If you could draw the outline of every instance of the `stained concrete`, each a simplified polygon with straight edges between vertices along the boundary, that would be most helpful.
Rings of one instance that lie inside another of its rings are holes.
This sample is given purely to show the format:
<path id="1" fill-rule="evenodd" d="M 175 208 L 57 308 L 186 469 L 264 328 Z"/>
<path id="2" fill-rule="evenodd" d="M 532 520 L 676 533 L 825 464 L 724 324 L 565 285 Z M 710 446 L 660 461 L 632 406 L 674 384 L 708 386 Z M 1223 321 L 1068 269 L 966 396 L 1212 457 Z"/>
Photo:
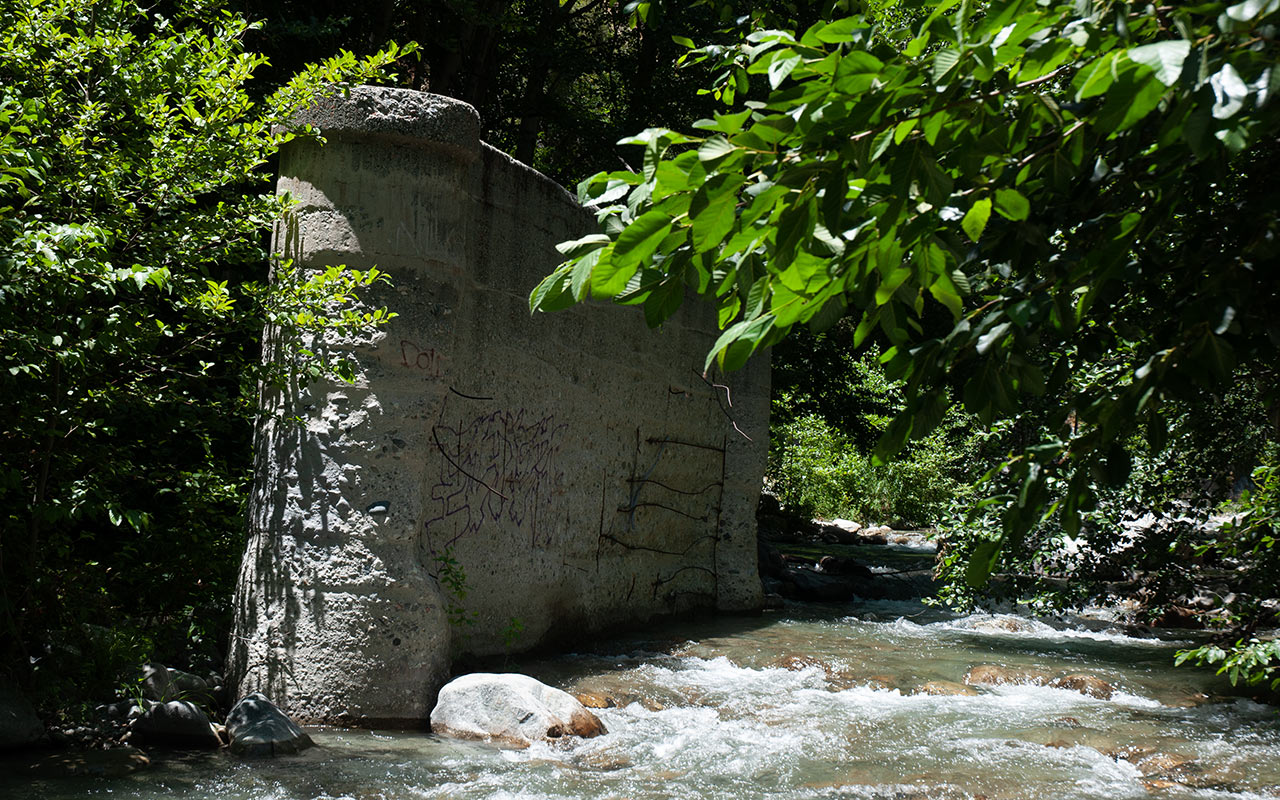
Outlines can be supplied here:
<path id="1" fill-rule="evenodd" d="M 762 605 L 753 523 L 767 447 L 768 365 L 762 359 L 729 378 L 702 375 L 701 364 L 717 333 L 708 309 L 692 303 L 657 331 L 647 329 L 637 309 L 590 303 L 565 312 L 529 315 L 528 292 L 561 260 L 554 244 L 595 230 L 592 216 L 554 182 L 478 140 L 477 113 L 461 102 L 404 90 L 363 87 L 316 107 L 305 119 L 325 133 L 328 144 L 294 141 L 283 151 L 278 191 L 292 193 L 298 203 L 276 230 L 277 249 L 303 266 L 377 267 L 393 276 L 394 287 L 374 290 L 366 300 L 399 316 L 364 339 L 306 342 L 333 355 L 351 354 L 358 365 L 356 382 L 264 387 L 249 541 L 237 593 L 231 669 L 242 693 L 261 691 L 302 722 L 406 726 L 426 721 L 455 656 L 503 653 L 691 609 L 751 610 Z M 289 361 L 277 331 L 266 332 L 267 357 Z M 465 581 L 465 598 L 448 587 L 450 577 Z"/>

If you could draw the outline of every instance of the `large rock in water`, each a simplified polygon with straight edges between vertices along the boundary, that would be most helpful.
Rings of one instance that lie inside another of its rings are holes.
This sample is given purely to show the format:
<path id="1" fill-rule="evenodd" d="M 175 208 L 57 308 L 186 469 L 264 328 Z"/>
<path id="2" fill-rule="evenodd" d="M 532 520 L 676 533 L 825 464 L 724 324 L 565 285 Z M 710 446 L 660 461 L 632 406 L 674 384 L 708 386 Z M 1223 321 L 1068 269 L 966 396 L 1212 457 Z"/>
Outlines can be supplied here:
<path id="1" fill-rule="evenodd" d="M 226 725 L 232 751 L 240 755 L 267 756 L 296 753 L 313 745 L 313 741 L 301 728 L 260 693 L 253 693 L 240 700 L 227 716 Z"/>
<path id="2" fill-rule="evenodd" d="M 0 687 L 0 749 L 30 746 L 45 741 L 45 727 L 30 702 L 19 692 L 8 687 Z"/>
<path id="3" fill-rule="evenodd" d="M 138 739 L 150 745 L 179 748 L 219 748 L 222 742 L 205 712 L 192 702 L 183 700 L 173 700 L 154 704 L 130 723 L 131 740 Z"/>
<path id="4" fill-rule="evenodd" d="M 432 732 L 451 737 L 495 742 L 523 748 L 537 741 L 550 741 L 569 736 L 593 737 L 606 732 L 605 725 L 579 701 L 567 693 L 544 684 L 529 676 L 517 674 L 472 673 L 455 679 L 442 688 L 430 718 Z"/>

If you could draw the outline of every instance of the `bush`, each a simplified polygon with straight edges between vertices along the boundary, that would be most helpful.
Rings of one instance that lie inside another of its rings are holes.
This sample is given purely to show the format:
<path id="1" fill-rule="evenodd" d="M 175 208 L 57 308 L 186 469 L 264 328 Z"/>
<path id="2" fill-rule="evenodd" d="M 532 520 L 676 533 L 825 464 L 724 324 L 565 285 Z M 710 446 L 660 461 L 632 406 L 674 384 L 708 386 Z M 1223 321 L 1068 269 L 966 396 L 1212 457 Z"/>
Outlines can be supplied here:
<path id="1" fill-rule="evenodd" d="M 347 290 L 376 278 L 376 272 L 306 275 L 280 267 L 281 281 L 266 287 L 266 227 L 287 207 L 271 190 L 271 162 L 279 146 L 293 137 L 288 120 L 320 95 L 375 76 L 398 54 L 393 49 L 360 62 L 348 53 L 305 71 L 264 100 L 245 87 L 265 58 L 243 51 L 247 21 L 198 3 L 179 4 L 185 11 L 168 18 L 129 0 L 0 0 L 0 315 L 0 679 L 37 680 L 53 695 L 92 690 L 123 662 L 154 656 L 186 660 L 209 652 L 220 632 L 243 542 L 243 500 L 250 475 L 251 422 L 260 367 L 259 333 L 268 320 L 286 329 L 314 328 L 346 305 Z M 344 314 L 338 323 L 364 326 L 377 320 Z"/>
<path id="2" fill-rule="evenodd" d="M 867 524 L 887 524 L 901 528 L 917 528 L 935 525 L 955 499 L 966 493 L 966 486 L 951 476 L 957 458 L 941 431 L 918 443 L 908 455 L 887 464 L 875 465 L 870 456 L 817 415 L 806 415 L 774 428 L 769 477 L 773 490 L 783 504 L 798 513 L 825 518 L 848 518 Z"/>

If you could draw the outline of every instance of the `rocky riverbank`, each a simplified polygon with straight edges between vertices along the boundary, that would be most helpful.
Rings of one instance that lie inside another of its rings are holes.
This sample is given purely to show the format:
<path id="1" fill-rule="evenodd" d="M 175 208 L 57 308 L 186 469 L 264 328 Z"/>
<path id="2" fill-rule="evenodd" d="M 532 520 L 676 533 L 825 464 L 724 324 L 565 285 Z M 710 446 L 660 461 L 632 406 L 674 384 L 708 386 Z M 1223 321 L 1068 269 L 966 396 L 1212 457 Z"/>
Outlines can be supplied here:
<path id="1" fill-rule="evenodd" d="M 59 718 L 45 723 L 27 699 L 11 687 L 0 691 L 0 751 L 51 751 L 27 766 L 33 776 L 121 776 L 150 766 L 149 750 L 213 750 L 224 748 L 240 756 L 268 756 L 298 752 L 313 744 L 308 735 L 261 694 L 253 694 L 228 704 L 222 678 L 217 673 L 203 677 L 159 664 L 146 664 L 141 668 L 134 696 L 120 696 L 81 712 L 76 719 Z"/>

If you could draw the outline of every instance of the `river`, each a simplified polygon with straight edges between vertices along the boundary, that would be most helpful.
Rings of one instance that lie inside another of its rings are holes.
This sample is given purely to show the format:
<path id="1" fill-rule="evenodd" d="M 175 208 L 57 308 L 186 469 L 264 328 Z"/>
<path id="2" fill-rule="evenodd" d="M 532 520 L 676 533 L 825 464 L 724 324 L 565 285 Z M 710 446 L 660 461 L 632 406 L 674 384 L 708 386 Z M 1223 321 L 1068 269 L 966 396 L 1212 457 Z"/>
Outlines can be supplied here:
<path id="1" fill-rule="evenodd" d="M 618 705 L 597 710 L 609 733 L 594 739 L 516 751 L 410 733 L 324 730 L 313 735 L 318 746 L 302 755 L 266 761 L 241 761 L 225 753 L 154 754 L 151 768 L 121 778 L 22 780 L 15 766 L 0 783 L 0 794 L 15 800 L 93 797 L 190 798 L 201 800 L 397 800 L 413 798 L 727 798 L 972 798 L 1280 798 L 1280 719 L 1275 708 L 1220 695 L 1224 685 L 1207 673 L 1171 667 L 1179 642 L 1040 622 L 1009 615 L 956 616 L 902 600 L 833 605 L 791 605 L 756 618 L 721 618 L 665 624 L 656 632 L 596 643 L 591 652 L 515 662 L 509 667 L 578 693 L 589 693 Z M 1021 683 L 977 688 L 977 695 L 921 693 L 922 686 L 953 693 L 971 667 L 990 664 L 1059 676 L 1087 673 L 1114 689 L 1107 700 L 1063 688 Z"/>

